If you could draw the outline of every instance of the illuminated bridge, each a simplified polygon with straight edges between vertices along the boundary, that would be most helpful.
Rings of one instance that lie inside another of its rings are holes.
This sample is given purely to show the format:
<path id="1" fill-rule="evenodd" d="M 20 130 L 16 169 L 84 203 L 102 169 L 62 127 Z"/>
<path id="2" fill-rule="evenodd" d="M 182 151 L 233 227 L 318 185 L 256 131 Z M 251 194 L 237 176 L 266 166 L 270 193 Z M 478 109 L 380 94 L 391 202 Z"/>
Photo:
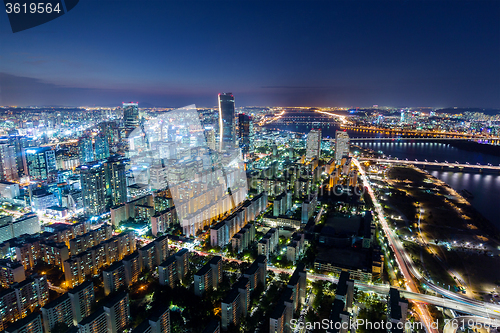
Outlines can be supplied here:
<path id="1" fill-rule="evenodd" d="M 458 140 L 462 141 L 467 140 L 472 140 L 468 138 L 461 138 L 441 137 L 443 138 L 435 137 L 353 137 L 349 140 L 352 141 L 369 141 L 373 140 L 380 141 L 393 141 L 406 140 L 427 141 L 432 141 L 453 140 Z"/>
<path id="2" fill-rule="evenodd" d="M 474 164 L 462 164 L 456 161 L 452 163 L 447 161 L 443 162 L 439 162 L 435 161 L 433 162 L 425 160 L 426 161 L 410 160 L 389 159 L 371 158 L 364 158 L 362 157 L 358 159 L 361 161 L 369 161 L 381 163 L 391 163 L 400 164 L 415 165 L 434 166 L 443 167 L 464 169 L 465 168 L 469 169 L 490 170 L 496 170 L 500 171 L 500 166 L 495 166 L 490 164 L 486 165 Z"/>

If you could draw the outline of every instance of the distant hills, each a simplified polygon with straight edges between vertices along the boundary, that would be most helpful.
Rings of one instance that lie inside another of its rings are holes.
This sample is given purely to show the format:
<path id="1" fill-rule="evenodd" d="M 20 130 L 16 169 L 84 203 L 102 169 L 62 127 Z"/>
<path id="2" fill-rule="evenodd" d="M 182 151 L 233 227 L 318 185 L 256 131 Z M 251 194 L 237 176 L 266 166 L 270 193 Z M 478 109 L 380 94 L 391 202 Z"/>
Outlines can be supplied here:
<path id="1" fill-rule="evenodd" d="M 467 112 L 479 112 L 492 115 L 493 114 L 498 114 L 500 113 L 500 109 L 484 108 L 445 108 L 441 109 L 435 110 L 435 112 L 440 113 L 444 113 L 455 114 Z"/>

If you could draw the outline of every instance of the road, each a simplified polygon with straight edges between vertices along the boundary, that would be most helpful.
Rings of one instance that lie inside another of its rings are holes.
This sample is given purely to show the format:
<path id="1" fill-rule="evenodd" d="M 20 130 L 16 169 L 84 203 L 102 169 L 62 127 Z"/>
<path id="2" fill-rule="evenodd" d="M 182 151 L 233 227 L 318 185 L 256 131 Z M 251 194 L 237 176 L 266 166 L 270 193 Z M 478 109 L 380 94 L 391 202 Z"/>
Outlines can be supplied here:
<path id="1" fill-rule="evenodd" d="M 416 288 L 415 280 L 421 284 L 425 284 L 430 289 L 447 298 L 461 303 L 470 310 L 479 308 L 479 310 L 475 310 L 474 314 L 482 316 L 488 316 L 492 315 L 497 316 L 500 312 L 500 306 L 498 305 L 475 300 L 467 297 L 462 294 L 455 293 L 436 285 L 432 282 L 425 279 L 420 273 L 404 248 L 399 238 L 388 225 L 381 206 L 376 197 L 372 189 L 364 171 L 356 158 L 352 161 L 357 165 L 364 185 L 367 189 L 370 196 L 373 202 L 379 221 L 386 236 L 389 244 L 395 256 L 397 263 L 407 282 L 407 291 L 419 294 Z M 429 320 L 428 310 L 424 318 L 426 327 L 429 327 Z M 421 306 L 417 302 L 417 309 L 422 310 Z M 429 330 L 435 332 L 435 329 Z"/>
<path id="2" fill-rule="evenodd" d="M 386 159 L 374 158 L 368 158 L 362 157 L 358 160 L 365 161 L 369 161 L 381 163 L 393 163 L 400 164 L 417 165 L 440 166 L 444 166 L 454 168 L 470 168 L 475 169 L 496 170 L 500 170 L 500 166 L 488 165 L 466 164 L 459 163 L 455 162 L 454 163 L 444 162 L 435 162 L 423 161 L 413 160 L 415 161 L 407 160 Z"/>
<path id="3" fill-rule="evenodd" d="M 405 279 L 407 290 L 418 293 L 418 289 L 412 275 L 409 270 L 409 267 L 413 267 L 416 270 L 410 258 L 400 242 L 398 237 L 389 227 L 385 218 L 382 207 L 378 201 L 371 187 L 364 170 L 357 159 L 353 158 L 353 161 L 358 168 L 362 181 L 370 196 L 374 205 L 375 210 L 385 235 L 386 235 L 389 245 L 392 249 L 397 263 Z M 416 302 L 415 305 L 416 310 L 419 316 L 422 320 L 427 332 L 438 332 L 438 330 L 432 327 L 432 318 L 427 308 L 423 304 Z M 410 262 L 411 265 L 407 266 L 406 262 Z"/>

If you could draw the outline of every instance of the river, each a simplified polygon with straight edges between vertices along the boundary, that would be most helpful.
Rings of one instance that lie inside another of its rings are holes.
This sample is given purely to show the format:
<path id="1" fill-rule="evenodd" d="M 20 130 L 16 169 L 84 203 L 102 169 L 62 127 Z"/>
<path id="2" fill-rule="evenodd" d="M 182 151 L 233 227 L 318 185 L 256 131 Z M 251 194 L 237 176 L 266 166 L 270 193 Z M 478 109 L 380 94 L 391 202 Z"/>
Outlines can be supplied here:
<path id="1" fill-rule="evenodd" d="M 353 142 L 361 147 L 371 149 L 375 151 L 382 151 L 385 155 L 402 159 L 412 160 L 416 159 L 442 162 L 447 161 L 451 163 L 455 162 L 475 164 L 477 163 L 484 164 L 490 163 L 494 165 L 500 165 L 500 156 L 495 156 L 477 152 L 467 151 L 454 147 L 447 143 L 433 142 L 427 142 L 406 140 L 404 141 L 362 142 Z M 445 182 L 458 191 L 465 189 L 473 194 L 474 198 L 470 199 L 471 204 L 486 218 L 489 219 L 500 231 L 500 175 L 496 174 L 483 174 L 476 172 L 444 171 L 440 170 L 428 170 L 429 173 Z M 311 127 L 305 126 L 293 126 L 269 126 L 288 130 L 307 133 Z M 335 138 L 335 131 L 340 128 L 333 126 L 321 127 L 323 133 L 323 137 Z M 348 132 L 351 137 L 366 137 L 370 135 L 364 133 L 354 132 Z"/>

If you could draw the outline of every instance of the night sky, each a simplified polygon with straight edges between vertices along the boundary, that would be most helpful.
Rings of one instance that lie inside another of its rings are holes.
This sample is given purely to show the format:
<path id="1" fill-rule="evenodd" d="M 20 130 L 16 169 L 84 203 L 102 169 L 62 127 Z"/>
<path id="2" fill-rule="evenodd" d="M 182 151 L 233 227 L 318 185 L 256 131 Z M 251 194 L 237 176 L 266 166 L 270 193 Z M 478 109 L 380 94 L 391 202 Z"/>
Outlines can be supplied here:
<path id="1" fill-rule="evenodd" d="M 494 1 L 273 1 L 140 1 L 82 0 L 74 9 L 56 20 L 31 29 L 13 34 L 6 13 L 0 13 L 0 105 L 117 105 L 124 101 L 137 101 L 154 105 L 178 107 L 191 104 L 209 107 L 216 105 L 218 92 L 234 92 L 236 106 L 264 105 L 275 106 L 370 106 L 374 104 L 391 106 L 482 107 L 500 108 L 500 1 Z"/>

